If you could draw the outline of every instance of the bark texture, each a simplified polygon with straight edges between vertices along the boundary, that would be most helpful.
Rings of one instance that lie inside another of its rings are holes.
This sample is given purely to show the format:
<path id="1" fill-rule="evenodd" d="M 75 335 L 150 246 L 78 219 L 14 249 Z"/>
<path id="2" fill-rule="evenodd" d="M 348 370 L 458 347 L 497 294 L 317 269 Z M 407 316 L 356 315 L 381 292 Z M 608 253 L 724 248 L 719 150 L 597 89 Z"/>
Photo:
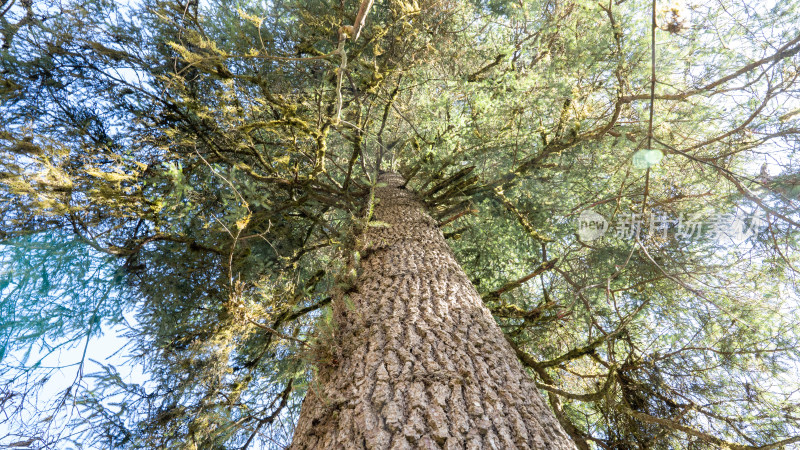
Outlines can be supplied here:
<path id="1" fill-rule="evenodd" d="M 356 243 L 361 255 L 358 278 L 350 292 L 334 297 L 334 316 L 339 322 L 329 367 L 322 367 L 302 406 L 291 449 L 407 449 L 411 448 L 480 449 L 572 449 L 576 448 L 536 390 L 533 380 L 526 374 L 481 298 L 455 259 L 440 230 L 413 193 L 403 188 L 404 181 L 398 174 L 382 174 L 376 193 L 377 202 L 372 219 L 390 226 L 369 226 Z"/>

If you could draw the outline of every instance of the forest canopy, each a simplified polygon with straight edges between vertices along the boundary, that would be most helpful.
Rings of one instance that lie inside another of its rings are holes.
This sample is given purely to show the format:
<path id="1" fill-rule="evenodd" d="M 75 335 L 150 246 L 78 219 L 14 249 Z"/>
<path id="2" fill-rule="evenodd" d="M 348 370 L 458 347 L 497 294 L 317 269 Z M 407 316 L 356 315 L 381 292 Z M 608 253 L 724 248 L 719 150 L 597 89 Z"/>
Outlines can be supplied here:
<path id="1" fill-rule="evenodd" d="M 283 448 L 289 444 L 302 400 L 319 372 L 333 363 L 337 326 L 331 300 L 357 278 L 361 230 L 384 225 L 371 219 L 379 173 L 397 171 L 436 221 L 454 254 L 564 429 L 581 449 L 781 448 L 800 441 L 800 253 L 800 145 L 800 2 L 710 1 L 438 0 L 107 1 L 103 0 L 0 0 L 0 445 L 39 448 L 135 448 Z M 88 374 L 89 353 L 74 368 L 42 365 L 42 356 L 70 346 L 79 350 L 112 326 L 126 326 L 126 361 Z M 49 378 L 66 376 L 75 382 L 46 402 L 37 398 Z M 144 367 L 143 379 L 127 379 L 125 364 Z"/>

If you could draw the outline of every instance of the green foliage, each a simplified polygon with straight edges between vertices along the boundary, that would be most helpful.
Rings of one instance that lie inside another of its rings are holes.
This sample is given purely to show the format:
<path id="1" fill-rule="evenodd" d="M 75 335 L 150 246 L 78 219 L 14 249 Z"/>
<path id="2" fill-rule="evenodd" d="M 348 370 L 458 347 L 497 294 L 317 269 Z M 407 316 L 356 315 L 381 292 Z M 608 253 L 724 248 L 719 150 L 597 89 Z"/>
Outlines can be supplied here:
<path id="1" fill-rule="evenodd" d="M 800 434 L 797 417 L 798 308 L 797 157 L 798 5 L 788 1 L 758 13 L 751 2 L 713 2 L 684 6 L 685 26 L 668 11 L 658 11 L 655 97 L 650 98 L 650 2 L 513 1 L 451 2 L 388 0 L 375 5 L 358 40 L 343 42 L 347 65 L 338 50 L 340 26 L 351 25 L 359 5 L 355 1 L 187 2 L 148 0 L 129 6 L 97 0 L 85 2 L 20 2 L 0 9 L 4 45 L 0 52 L 0 284 L 4 373 L 25 375 L 4 379 L 0 400 L 33 391 L 47 372 L 32 358 L 15 362 L 10 356 L 81 343 L 132 313 L 130 353 L 148 370 L 145 382 L 125 380 L 120 367 L 105 365 L 88 386 L 77 382 L 71 401 L 83 414 L 69 416 L 63 402 L 38 415 L 67 416 L 75 445 L 142 448 L 279 447 L 290 440 L 293 419 L 313 375 L 336 363 L 336 323 L 327 303 L 350 288 L 366 245 L 353 237 L 360 228 L 386 226 L 371 217 L 378 170 L 400 170 L 450 238 L 452 248 L 570 433 L 583 448 L 747 448 L 784 442 Z M 616 225 L 642 212 L 670 219 L 761 214 L 765 229 L 738 241 L 714 237 L 710 226 L 692 239 L 678 238 L 676 223 L 664 233 L 643 227 L 637 239 L 613 229 L 594 242 L 576 234 L 580 214 L 590 209 Z M 60 436 L 48 421 L 24 421 L 19 433 L 52 446 Z M 634 154 L 653 148 L 665 157 L 646 170 L 633 165 Z"/>

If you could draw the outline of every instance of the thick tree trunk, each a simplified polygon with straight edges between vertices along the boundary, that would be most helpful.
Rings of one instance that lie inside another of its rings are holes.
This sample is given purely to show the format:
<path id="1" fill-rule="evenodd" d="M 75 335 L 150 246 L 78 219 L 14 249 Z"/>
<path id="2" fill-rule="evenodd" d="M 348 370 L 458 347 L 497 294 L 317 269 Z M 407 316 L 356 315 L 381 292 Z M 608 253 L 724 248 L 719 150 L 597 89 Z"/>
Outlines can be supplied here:
<path id="1" fill-rule="evenodd" d="M 292 449 L 500 448 L 575 449 L 572 443 L 540 396 L 478 294 L 456 260 L 435 223 L 411 192 L 403 188 L 404 180 L 397 174 L 382 174 L 376 193 L 377 202 L 372 220 L 389 224 L 368 227 L 356 244 L 361 250 L 360 273 L 351 292 L 334 299 L 334 316 L 339 321 L 330 367 L 322 367 L 304 402 L 292 445 Z"/>

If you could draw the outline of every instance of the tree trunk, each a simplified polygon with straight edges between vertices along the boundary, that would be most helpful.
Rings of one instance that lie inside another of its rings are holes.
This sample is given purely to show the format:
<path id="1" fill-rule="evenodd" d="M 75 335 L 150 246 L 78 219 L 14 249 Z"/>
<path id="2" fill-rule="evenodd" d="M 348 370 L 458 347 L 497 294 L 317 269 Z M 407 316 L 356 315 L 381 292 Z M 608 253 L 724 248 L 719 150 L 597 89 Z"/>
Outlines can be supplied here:
<path id="1" fill-rule="evenodd" d="M 398 174 L 388 173 L 380 176 L 373 219 L 355 246 L 361 249 L 360 273 L 350 292 L 334 297 L 334 316 L 338 323 L 328 368 L 323 364 L 304 401 L 291 449 L 500 448 L 572 449 L 576 448 L 545 404 L 532 379 L 526 374 L 487 308 L 454 257 L 438 227 Z"/>

